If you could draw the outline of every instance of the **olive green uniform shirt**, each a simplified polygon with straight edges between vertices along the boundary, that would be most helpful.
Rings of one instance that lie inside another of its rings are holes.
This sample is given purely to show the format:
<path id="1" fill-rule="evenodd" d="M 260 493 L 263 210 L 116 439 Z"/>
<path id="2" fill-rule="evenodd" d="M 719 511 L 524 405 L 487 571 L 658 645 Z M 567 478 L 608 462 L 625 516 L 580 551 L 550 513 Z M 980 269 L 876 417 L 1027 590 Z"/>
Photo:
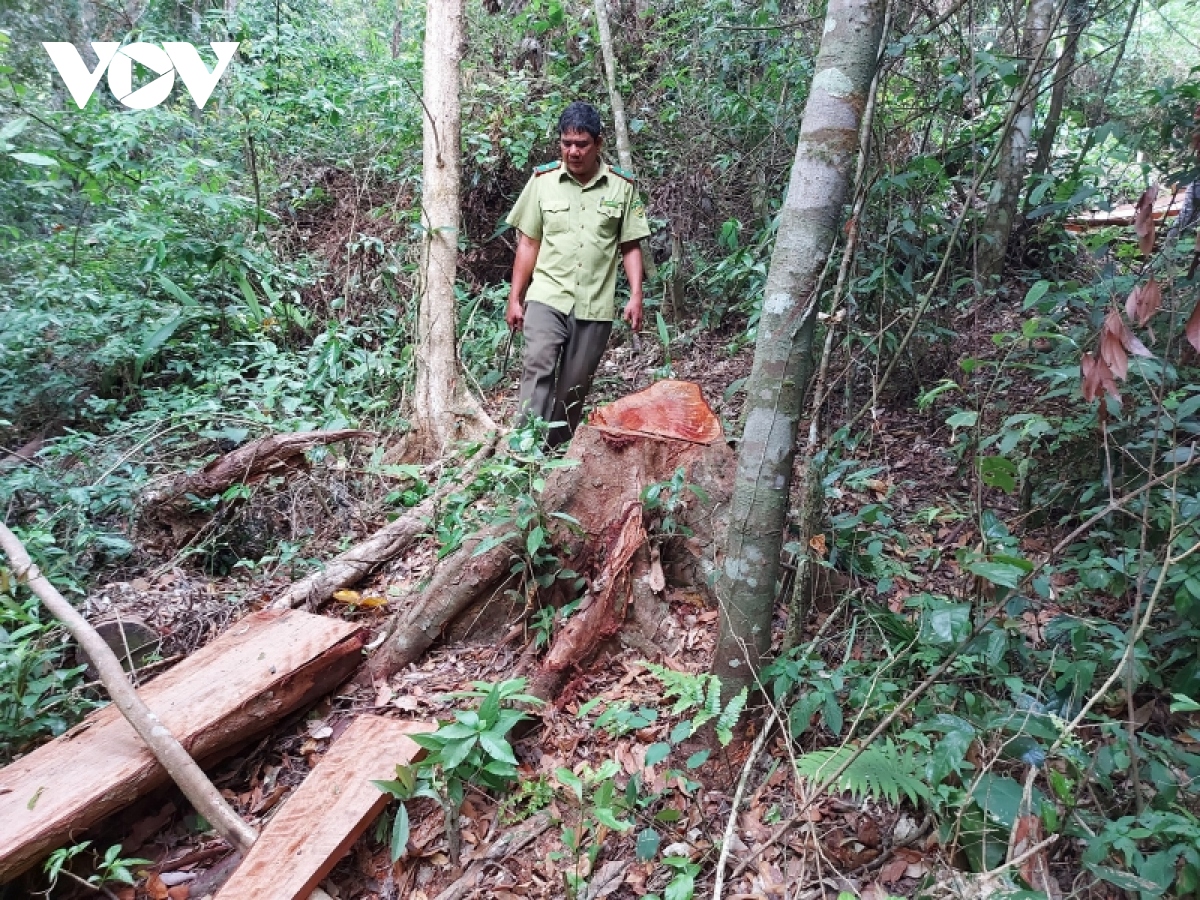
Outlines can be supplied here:
<path id="1" fill-rule="evenodd" d="M 538 302 L 583 321 L 612 321 L 615 317 L 615 291 L 619 245 L 647 237 L 650 233 L 644 206 L 631 179 L 622 172 L 602 162 L 596 176 L 584 186 L 575 180 L 560 162 L 538 166 L 505 221 L 530 238 L 541 242 L 526 300 Z"/>

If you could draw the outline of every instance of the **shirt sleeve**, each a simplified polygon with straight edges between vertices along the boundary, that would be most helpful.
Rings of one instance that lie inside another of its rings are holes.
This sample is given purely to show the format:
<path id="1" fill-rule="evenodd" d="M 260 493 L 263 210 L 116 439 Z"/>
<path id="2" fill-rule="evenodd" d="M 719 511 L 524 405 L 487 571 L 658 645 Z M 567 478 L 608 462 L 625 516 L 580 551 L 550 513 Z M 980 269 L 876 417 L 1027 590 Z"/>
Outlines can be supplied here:
<path id="1" fill-rule="evenodd" d="M 619 237 L 620 244 L 638 240 L 649 236 L 651 232 L 646 214 L 646 209 L 636 187 L 631 185 L 628 192 Z"/>
<path id="2" fill-rule="evenodd" d="M 543 235 L 541 209 L 538 201 L 535 175 L 529 179 L 512 210 L 506 218 L 506 222 L 530 238 L 540 241 Z"/>

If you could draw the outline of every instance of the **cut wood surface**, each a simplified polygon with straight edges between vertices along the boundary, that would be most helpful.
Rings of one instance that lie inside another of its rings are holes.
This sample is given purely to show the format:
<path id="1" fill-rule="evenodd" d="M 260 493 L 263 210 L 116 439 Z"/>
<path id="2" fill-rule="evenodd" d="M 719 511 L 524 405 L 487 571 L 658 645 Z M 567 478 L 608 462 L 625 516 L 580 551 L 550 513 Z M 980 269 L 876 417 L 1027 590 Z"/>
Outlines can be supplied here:
<path id="1" fill-rule="evenodd" d="M 354 624 L 296 611 L 269 611 L 248 615 L 216 640 L 139 690 L 144 701 L 194 758 L 203 761 L 259 733 L 286 714 L 332 690 L 352 673 L 360 661 L 365 631 Z M 0 770 L 0 882 L 7 881 L 98 821 L 169 780 L 166 772 L 114 706 L 109 706 L 87 717 L 79 726 Z"/>
<path id="2" fill-rule="evenodd" d="M 1113 226 L 1133 224 L 1136 213 L 1136 204 L 1127 203 L 1118 205 L 1107 211 L 1095 211 L 1072 216 L 1067 219 L 1067 230 L 1077 232 Z M 1158 196 L 1153 206 L 1153 219 L 1157 221 L 1178 215 L 1183 205 L 1186 189 L 1182 188 L 1175 192 L 1166 188 L 1160 188 Z"/>
<path id="3" fill-rule="evenodd" d="M 396 765 L 409 763 L 422 751 L 409 735 L 433 730 L 433 725 L 363 715 L 352 722 L 295 792 L 268 823 L 240 866 L 217 895 L 216 900 L 297 900 L 308 897 L 388 803 L 389 796 L 370 783 L 372 779 L 394 779 Z"/>

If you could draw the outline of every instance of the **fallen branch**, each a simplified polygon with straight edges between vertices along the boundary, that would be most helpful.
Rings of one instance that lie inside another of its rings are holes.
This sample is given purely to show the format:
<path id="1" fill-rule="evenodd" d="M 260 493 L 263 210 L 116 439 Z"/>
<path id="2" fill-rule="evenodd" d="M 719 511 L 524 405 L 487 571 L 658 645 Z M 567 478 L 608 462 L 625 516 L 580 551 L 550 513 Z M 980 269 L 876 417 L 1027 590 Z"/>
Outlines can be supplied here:
<path id="1" fill-rule="evenodd" d="M 146 498 L 149 503 L 159 505 L 176 503 L 188 495 L 205 498 L 220 494 L 234 484 L 249 482 L 262 475 L 285 470 L 293 465 L 293 459 L 315 446 L 322 446 L 357 437 L 371 437 L 373 432 L 351 429 L 299 432 L 271 435 L 251 442 L 210 462 L 199 471 L 177 478 L 163 490 L 149 493 Z"/>
<path id="2" fill-rule="evenodd" d="M 713 900 L 722 900 L 725 878 L 725 869 L 732 846 L 738 813 L 752 769 L 761 753 L 777 719 L 773 711 L 770 718 L 764 725 L 751 748 L 750 752 L 744 765 L 736 788 L 722 841 L 720 854 L 718 859 L 712 894 Z"/>
<path id="3" fill-rule="evenodd" d="M 363 579 L 378 567 L 405 551 L 428 528 L 428 522 L 440 504 L 459 487 L 469 484 L 480 466 L 493 455 L 499 438 L 498 432 L 477 454 L 458 479 L 449 481 L 411 510 L 378 530 L 368 538 L 333 559 L 321 570 L 291 585 L 273 601 L 272 608 L 312 607 L 325 600 L 338 590 L 350 587 Z"/>
<path id="4" fill-rule="evenodd" d="M 83 617 L 38 570 L 20 541 L 4 523 L 0 523 L 0 545 L 11 561 L 16 578 L 25 581 L 46 607 L 66 628 L 92 661 L 98 671 L 100 679 L 115 704 L 194 807 L 231 845 L 244 852 L 252 845 L 256 837 L 255 831 L 237 815 L 188 753 L 142 700 L 128 680 L 116 655 Z"/>

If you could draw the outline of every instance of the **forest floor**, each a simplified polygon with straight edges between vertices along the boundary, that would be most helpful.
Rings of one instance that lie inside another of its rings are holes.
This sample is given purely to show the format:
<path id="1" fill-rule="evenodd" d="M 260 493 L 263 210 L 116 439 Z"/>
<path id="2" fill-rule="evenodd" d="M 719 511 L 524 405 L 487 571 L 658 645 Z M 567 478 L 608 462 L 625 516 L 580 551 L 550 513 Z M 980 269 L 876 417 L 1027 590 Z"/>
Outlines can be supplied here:
<path id="1" fill-rule="evenodd" d="M 709 896 L 721 838 L 731 814 L 736 816 L 725 898 L 817 898 L 849 891 L 867 899 L 912 895 L 920 886 L 943 885 L 943 893 L 958 895 L 968 890 L 954 881 L 963 860 L 945 858 L 929 818 L 913 806 L 828 794 L 806 807 L 811 787 L 793 773 L 795 747 L 776 729 L 753 759 L 749 747 L 765 719 L 750 715 L 735 741 L 692 771 L 684 758 L 696 747 L 679 744 L 666 759 L 648 765 L 647 748 L 666 739 L 678 719 L 667 714 L 660 681 L 651 676 L 643 651 L 616 643 L 602 660 L 588 667 L 541 717 L 539 726 L 513 742 L 523 772 L 519 791 L 499 799 L 469 788 L 460 817 L 461 859 L 453 866 L 441 810 L 430 800 L 411 804 L 412 831 L 407 857 L 392 864 L 385 835 L 368 831 L 323 885 L 338 900 L 459 897 L 554 898 L 567 896 L 565 872 L 580 877 L 587 900 L 660 895 L 681 869 L 638 860 L 641 825 L 623 833 L 604 826 L 554 785 L 554 772 L 562 766 L 581 773 L 615 760 L 619 780 L 638 774 L 646 791 L 659 797 L 655 826 L 663 833 L 661 855 L 698 863 L 694 896 Z M 855 513 L 872 504 L 886 507 L 892 524 L 877 531 L 889 577 L 856 586 L 855 602 L 868 599 L 901 614 L 915 591 L 942 590 L 951 595 L 969 595 L 971 578 L 956 568 L 953 550 L 977 538 L 967 512 L 979 487 L 961 467 L 942 413 L 916 411 L 909 402 L 876 411 L 867 438 L 845 452 L 861 476 L 841 484 L 828 503 L 827 514 Z M 214 780 L 240 813 L 258 827 L 279 807 L 356 715 L 369 713 L 430 723 L 471 702 L 449 696 L 475 683 L 505 680 L 534 638 L 517 605 L 497 597 L 472 628 L 456 628 L 419 661 L 382 684 L 352 686 L 281 723 L 254 745 L 242 748 L 213 772 Z M 90 614 L 138 617 L 173 639 L 163 654 L 175 660 L 211 639 L 240 616 L 266 605 L 285 579 L 210 578 L 162 564 L 108 586 L 88 599 Z M 120 841 L 124 854 L 152 860 L 138 886 L 114 890 L 121 900 L 201 898 L 214 892 L 236 861 L 224 843 L 203 831 L 175 791 L 162 791 L 107 822 L 95 837 L 97 847 Z M 726 425 L 737 421 L 740 396 L 729 387 L 748 374 L 753 349 L 698 330 L 701 336 L 672 346 L 672 375 L 696 382 Z M 706 672 L 711 661 L 719 613 L 694 592 L 666 588 L 669 614 L 656 639 L 668 651 L 660 662 L 677 671 Z M 358 594 L 378 604 L 330 602 L 321 612 L 379 626 L 388 615 L 388 604 L 438 564 L 432 541 L 387 564 Z M 602 365 L 592 399 L 597 405 L 646 386 L 665 364 L 661 345 L 645 340 L 638 353 L 618 337 Z M 1018 328 L 1016 310 L 973 310 L 944 358 L 956 369 L 958 359 L 996 353 L 990 334 Z M 805 634 L 825 626 L 818 652 L 829 660 L 858 654 L 852 614 L 830 597 L 818 598 Z M 660 711 L 656 719 L 630 732 L 614 734 L 578 711 L 592 697 Z M 487 864 L 473 889 L 457 879 L 505 830 L 534 829 L 524 848 Z M 508 422 L 515 403 L 512 386 L 495 390 L 486 400 L 494 419 Z M 1014 523 L 1017 499 L 989 489 L 989 506 Z M 1049 545 L 1048 533 L 1015 530 L 1032 556 Z M 1068 885 L 1076 871 L 1068 854 L 1051 865 L 1057 878 Z M 1023 624 L 1032 641 L 1051 610 L 1045 607 Z M 337 550 L 320 544 L 304 548 L 308 558 Z M 745 794 L 735 811 L 731 799 L 745 773 Z M 568 847 L 571 828 L 580 839 L 578 849 Z M 370 514 L 358 510 L 365 532 Z"/>

